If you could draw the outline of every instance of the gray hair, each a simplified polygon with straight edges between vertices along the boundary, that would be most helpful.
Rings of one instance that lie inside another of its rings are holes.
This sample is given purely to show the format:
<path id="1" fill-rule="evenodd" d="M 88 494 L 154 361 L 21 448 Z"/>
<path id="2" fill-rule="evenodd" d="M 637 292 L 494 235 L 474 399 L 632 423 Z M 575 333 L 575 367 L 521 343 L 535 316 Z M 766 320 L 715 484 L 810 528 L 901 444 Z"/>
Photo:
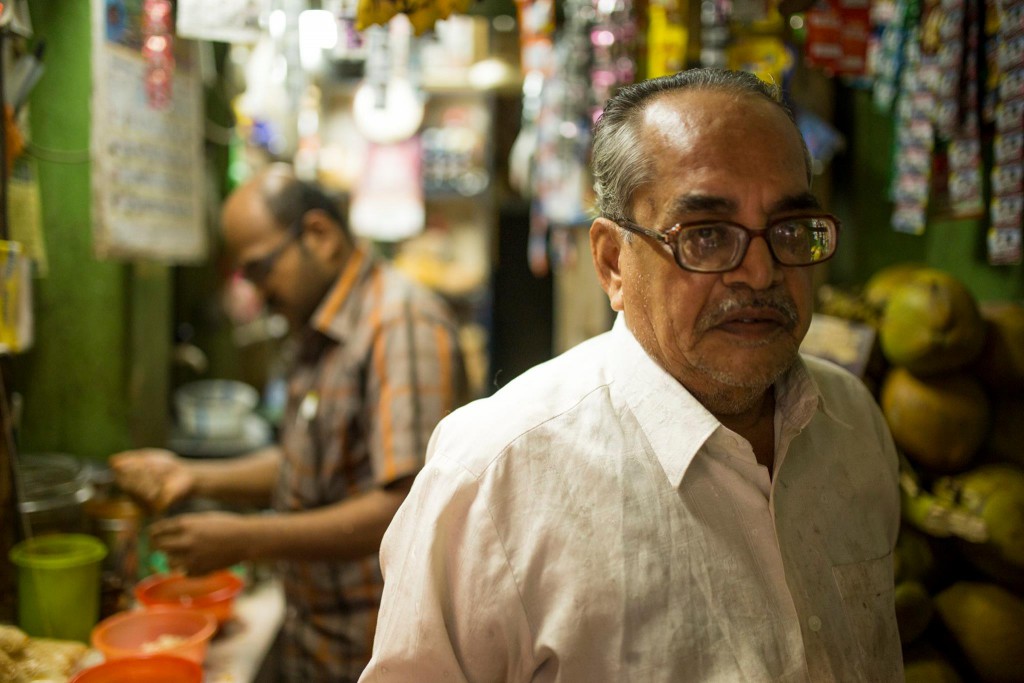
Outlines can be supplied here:
<path id="1" fill-rule="evenodd" d="M 673 91 L 694 90 L 712 90 L 763 97 L 777 105 L 796 126 L 795 116 L 783 100 L 781 90 L 777 85 L 766 83 L 748 72 L 706 68 L 697 68 L 662 77 L 643 81 L 623 87 L 607 103 L 594 129 L 592 159 L 596 207 L 601 216 L 613 220 L 627 219 L 635 192 L 652 179 L 650 164 L 640 144 L 640 117 L 645 105 L 660 94 Z M 806 143 L 800 134 L 809 183 L 811 179 L 811 160 Z"/>

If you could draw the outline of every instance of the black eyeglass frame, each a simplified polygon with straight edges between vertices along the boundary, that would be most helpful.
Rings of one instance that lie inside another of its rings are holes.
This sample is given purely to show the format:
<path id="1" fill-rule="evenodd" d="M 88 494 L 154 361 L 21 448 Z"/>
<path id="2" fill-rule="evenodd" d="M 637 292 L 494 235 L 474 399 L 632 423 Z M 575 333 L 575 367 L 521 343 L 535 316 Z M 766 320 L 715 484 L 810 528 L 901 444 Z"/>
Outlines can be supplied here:
<path id="1" fill-rule="evenodd" d="M 242 278 L 255 285 L 260 285 L 268 279 L 277 262 L 291 244 L 300 238 L 302 233 L 302 215 L 290 227 L 287 232 L 287 238 L 280 244 L 265 255 L 238 265 L 237 271 Z"/>
<path id="2" fill-rule="evenodd" d="M 613 222 L 631 232 L 650 237 L 668 246 L 676 263 L 681 269 L 692 272 L 714 274 L 729 272 L 739 267 L 746 255 L 753 237 L 764 237 L 770 253 L 776 262 L 787 267 L 806 267 L 820 264 L 832 258 L 836 253 L 841 225 L 839 219 L 829 213 L 790 216 L 778 219 L 762 229 L 752 229 L 741 224 L 729 221 L 698 221 L 687 223 L 678 223 L 663 232 L 641 226 L 625 218 Z M 771 242 L 770 235 L 773 228 L 795 220 L 817 220 L 830 222 L 834 229 L 833 247 L 831 253 L 820 259 L 806 263 L 787 263 L 778 257 Z M 742 236 L 731 266 L 720 268 L 700 268 L 684 264 L 681 259 L 679 245 L 679 235 L 685 231 L 721 225 L 739 228 Z"/>

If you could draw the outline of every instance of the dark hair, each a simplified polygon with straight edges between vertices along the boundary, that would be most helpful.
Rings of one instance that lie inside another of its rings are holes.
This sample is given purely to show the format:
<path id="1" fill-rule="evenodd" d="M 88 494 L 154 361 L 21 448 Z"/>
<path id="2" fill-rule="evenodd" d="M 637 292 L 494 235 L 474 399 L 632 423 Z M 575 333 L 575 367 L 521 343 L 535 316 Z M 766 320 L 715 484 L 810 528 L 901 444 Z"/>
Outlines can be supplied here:
<path id="1" fill-rule="evenodd" d="M 748 72 L 706 68 L 697 68 L 662 77 L 643 81 L 623 87 L 608 101 L 595 127 L 593 139 L 592 166 L 597 209 L 602 216 L 614 220 L 626 218 L 635 192 L 651 180 L 649 162 L 639 142 L 639 127 L 640 115 L 648 102 L 662 93 L 685 90 L 712 90 L 763 97 L 778 106 L 796 126 L 796 122 L 792 110 L 784 103 L 780 87 L 765 82 Z M 806 144 L 801 135 L 809 183 L 811 178 L 811 160 Z"/>
<path id="2" fill-rule="evenodd" d="M 298 179 L 288 173 L 283 183 L 272 191 L 264 188 L 263 196 L 270 213 L 279 224 L 290 227 L 296 224 L 307 211 L 318 209 L 324 211 L 339 227 L 346 236 L 350 237 L 348 222 L 345 216 L 346 199 L 344 195 L 332 195 L 318 185 Z"/>

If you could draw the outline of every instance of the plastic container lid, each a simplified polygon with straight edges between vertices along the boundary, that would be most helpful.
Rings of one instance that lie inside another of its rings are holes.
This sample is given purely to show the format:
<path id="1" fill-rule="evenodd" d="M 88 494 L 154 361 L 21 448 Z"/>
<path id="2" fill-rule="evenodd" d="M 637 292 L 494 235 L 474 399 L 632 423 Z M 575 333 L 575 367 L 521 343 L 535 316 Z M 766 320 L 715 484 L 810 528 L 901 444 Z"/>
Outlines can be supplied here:
<path id="1" fill-rule="evenodd" d="M 21 567 L 40 569 L 67 569 L 101 561 L 107 554 L 107 548 L 98 538 L 84 534 L 50 534 L 23 541 L 12 548 L 9 555 L 12 562 Z"/>

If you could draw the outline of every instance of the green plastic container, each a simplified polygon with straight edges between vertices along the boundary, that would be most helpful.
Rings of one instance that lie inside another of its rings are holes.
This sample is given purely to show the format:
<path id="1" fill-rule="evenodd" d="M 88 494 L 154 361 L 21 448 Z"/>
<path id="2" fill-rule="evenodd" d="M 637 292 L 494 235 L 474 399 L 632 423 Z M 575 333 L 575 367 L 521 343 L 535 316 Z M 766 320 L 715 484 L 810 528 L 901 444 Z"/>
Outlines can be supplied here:
<path id="1" fill-rule="evenodd" d="M 82 534 L 51 534 L 23 541 L 12 548 L 9 557 L 18 568 L 18 604 L 19 626 L 31 636 L 88 641 L 99 614 L 101 563 L 108 551 L 103 543 L 95 537 Z"/>

